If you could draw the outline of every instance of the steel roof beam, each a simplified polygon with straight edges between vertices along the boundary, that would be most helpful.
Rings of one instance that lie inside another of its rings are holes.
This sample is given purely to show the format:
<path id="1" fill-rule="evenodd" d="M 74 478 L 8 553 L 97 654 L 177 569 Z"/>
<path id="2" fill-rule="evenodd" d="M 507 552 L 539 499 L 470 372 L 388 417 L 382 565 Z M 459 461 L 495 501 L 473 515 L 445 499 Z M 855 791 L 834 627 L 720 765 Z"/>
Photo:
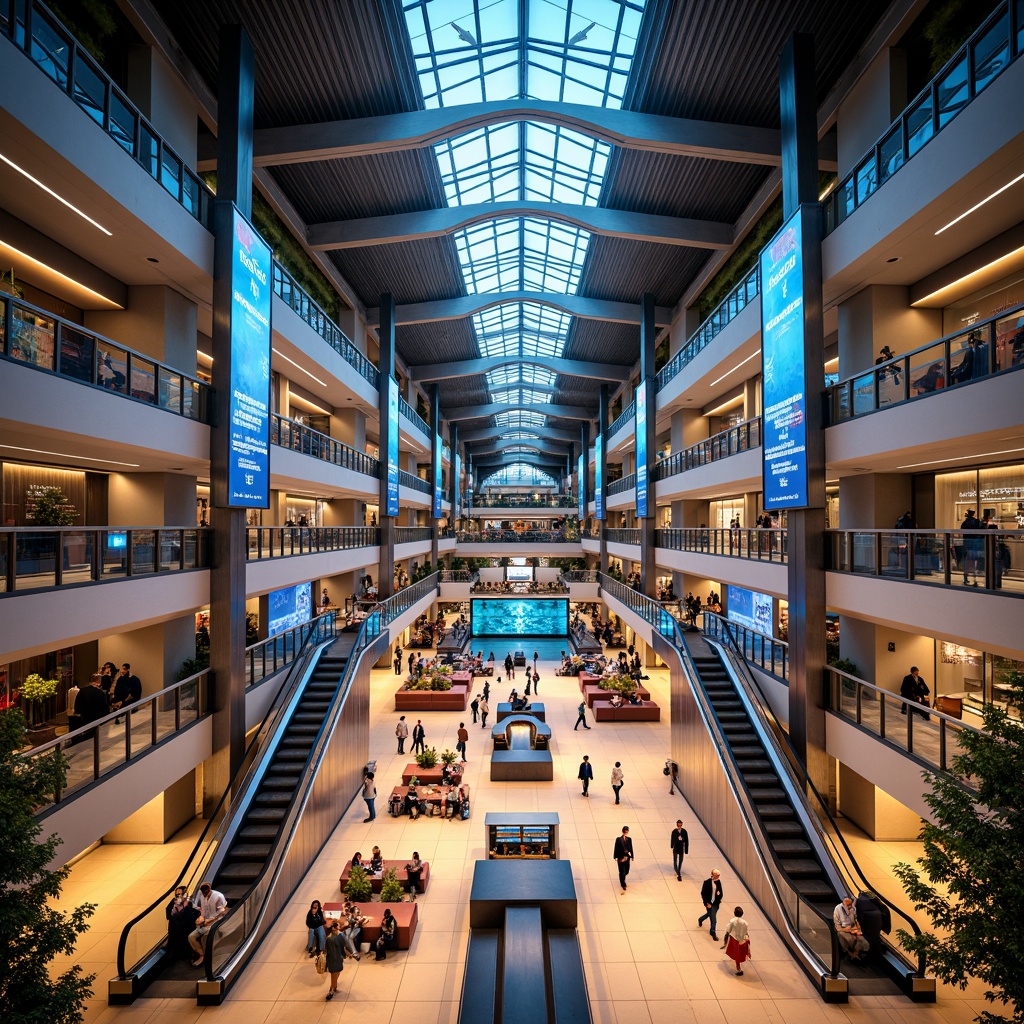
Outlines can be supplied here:
<path id="1" fill-rule="evenodd" d="M 631 370 L 630 366 L 582 361 L 556 357 L 532 356 L 495 356 L 465 360 L 414 366 L 408 368 L 410 379 L 415 382 L 426 382 L 485 374 L 489 371 L 508 366 L 530 365 L 545 369 L 559 375 L 584 377 L 596 380 L 620 383 L 629 380 Z M 521 384 L 510 383 L 499 387 L 546 387 L 525 381 Z"/>
<path id="2" fill-rule="evenodd" d="M 552 427 L 543 427 L 531 432 L 535 432 L 542 436 L 537 439 L 508 439 L 510 444 L 537 445 L 542 445 L 548 440 L 572 443 L 578 443 L 580 436 L 579 431 Z M 515 429 L 506 427 L 488 427 L 459 432 L 459 440 L 469 445 L 473 442 L 500 439 L 502 434 L 509 432 Z"/>
<path id="3" fill-rule="evenodd" d="M 475 465 L 478 460 L 478 456 L 506 452 L 511 448 L 524 447 L 536 449 L 531 455 L 540 454 L 546 456 L 563 458 L 573 453 L 572 443 L 562 444 L 551 444 L 548 438 L 544 437 L 537 441 L 511 440 L 498 440 L 491 443 L 470 445 L 468 449 Z"/>
<path id="4" fill-rule="evenodd" d="M 485 404 L 447 409 L 443 414 L 444 421 L 453 421 L 485 417 L 507 412 L 533 412 L 548 416 L 589 421 L 595 418 L 597 414 L 595 409 L 546 403 L 522 404 L 489 403 Z M 545 428 L 541 427 L 537 428 L 509 426 L 503 430 L 536 430 L 542 434 Z"/>

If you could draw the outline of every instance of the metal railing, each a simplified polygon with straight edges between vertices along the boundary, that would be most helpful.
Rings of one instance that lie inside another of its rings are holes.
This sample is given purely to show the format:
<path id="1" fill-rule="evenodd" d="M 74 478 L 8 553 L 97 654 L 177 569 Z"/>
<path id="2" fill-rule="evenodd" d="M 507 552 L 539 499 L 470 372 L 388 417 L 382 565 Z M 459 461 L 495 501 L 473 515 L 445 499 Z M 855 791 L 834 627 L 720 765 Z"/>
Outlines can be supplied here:
<path id="1" fill-rule="evenodd" d="M 14 296 L 0 291 L 0 357 L 41 370 L 200 422 L 208 422 L 209 385 L 140 353 Z"/>
<path id="2" fill-rule="evenodd" d="M 908 702 L 899 694 L 867 682 L 831 666 L 825 668 L 830 711 L 854 723 L 883 742 L 914 758 L 933 771 L 949 771 L 954 757 L 961 752 L 960 735 L 966 731 L 982 733 L 984 729 L 965 723 L 960 719 L 915 702 Z"/>
<path id="3" fill-rule="evenodd" d="M 636 486 L 636 473 L 630 473 L 622 477 L 607 484 L 605 489 L 607 497 L 626 492 L 632 489 Z"/>
<path id="4" fill-rule="evenodd" d="M 189 168 L 53 13 L 37 0 L 20 0 L 16 3 L 0 3 L 0 30 L 94 122 L 156 181 L 194 218 L 209 229 L 212 192 Z"/>
<path id="5" fill-rule="evenodd" d="M 209 529 L 204 528 L 158 527 L 6 527 L 0 528 L 0 594 L 26 593 L 41 589 L 105 582 L 120 579 L 209 568 L 212 547 Z"/>
<path id="6" fill-rule="evenodd" d="M 785 528 L 729 529 L 700 527 L 696 528 L 664 528 L 656 531 L 655 547 L 664 549 L 742 558 L 768 562 L 783 563 L 787 562 L 787 542 L 788 532 Z"/>
<path id="7" fill-rule="evenodd" d="M 440 570 L 439 575 L 439 583 L 468 583 L 472 584 L 478 576 L 478 572 L 463 569 L 461 570 Z"/>
<path id="8" fill-rule="evenodd" d="M 439 573 L 436 571 L 430 575 L 406 587 L 391 597 L 380 602 L 374 610 L 380 614 L 380 627 L 374 637 L 393 621 L 415 604 L 429 594 L 438 592 L 439 586 Z"/>
<path id="9" fill-rule="evenodd" d="M 730 645 L 750 664 L 779 679 L 788 683 L 788 643 L 730 620 L 714 612 L 703 611 L 703 633 Z"/>
<path id="10" fill-rule="evenodd" d="M 656 390 L 661 391 L 700 352 L 752 301 L 758 297 L 760 289 L 759 265 L 748 273 L 728 294 L 675 355 L 656 375 Z"/>
<path id="11" fill-rule="evenodd" d="M 1024 26 L 1021 22 L 1021 10 L 1017 0 L 1003 0 L 925 88 L 907 107 L 848 175 L 824 201 L 824 228 L 826 235 L 844 221 L 961 112 L 1019 56 L 1024 45 Z"/>
<path id="12" fill-rule="evenodd" d="M 473 496 L 473 508 L 475 512 L 481 509 L 502 508 L 554 508 L 561 509 L 578 507 L 576 495 L 545 494 L 544 493 L 514 493 L 492 494 L 478 493 Z"/>
<path id="13" fill-rule="evenodd" d="M 998 590 L 1017 596 L 1024 595 L 1024 534 L 1018 530 L 975 529 L 971 530 L 862 530 L 826 531 L 826 566 L 828 570 L 918 583 L 993 591 Z"/>
<path id="14" fill-rule="evenodd" d="M 616 434 L 620 429 L 624 428 L 629 421 L 635 417 L 635 401 L 622 411 L 622 412 L 612 423 L 609 427 L 606 433 L 606 438 L 610 438 Z"/>
<path id="15" fill-rule="evenodd" d="M 521 531 L 496 529 L 475 532 L 463 531 L 457 534 L 458 544 L 470 543 L 477 544 L 510 543 L 563 543 L 580 544 L 579 533 L 571 530 L 551 530 L 533 529 Z"/>
<path id="16" fill-rule="evenodd" d="M 274 291 L 289 307 L 336 351 L 366 380 L 374 387 L 378 387 L 379 371 L 367 357 L 361 352 L 322 308 L 295 280 L 278 262 L 274 260 L 272 276 L 272 286 Z"/>
<path id="17" fill-rule="evenodd" d="M 935 393 L 943 393 L 950 388 L 999 373 L 1024 367 L 1024 303 L 961 330 L 907 352 L 837 383 L 828 389 L 830 421 L 831 425 Z"/>
<path id="18" fill-rule="evenodd" d="M 430 542 L 433 537 L 433 528 L 428 526 L 417 526 L 415 527 L 395 527 L 395 535 L 394 540 L 396 545 L 399 544 L 425 542 Z"/>
<path id="19" fill-rule="evenodd" d="M 657 481 L 740 453 L 761 446 L 761 418 L 756 417 L 718 433 L 681 451 L 668 456 L 655 464 L 651 471 L 651 478 Z"/>
<path id="20" fill-rule="evenodd" d="M 379 480 L 380 464 L 378 460 L 344 443 L 337 441 L 322 433 L 278 414 L 271 414 L 271 443 L 374 478 Z"/>
<path id="21" fill-rule="evenodd" d="M 399 470 L 399 480 L 400 486 L 404 486 L 423 493 L 432 494 L 432 488 L 430 482 L 404 470 Z"/>
<path id="22" fill-rule="evenodd" d="M 432 437 L 432 432 L 429 426 L 426 422 L 411 406 L 405 399 L 399 396 L 399 404 L 400 414 L 404 416 L 428 437 Z"/>
<path id="23" fill-rule="evenodd" d="M 247 560 L 260 560 L 370 547 L 379 545 L 379 529 L 371 527 L 249 527 L 247 531 Z"/>
<path id="24" fill-rule="evenodd" d="M 560 575 L 560 579 L 567 584 L 576 583 L 593 583 L 598 582 L 598 574 L 596 570 L 565 570 Z"/>
<path id="25" fill-rule="evenodd" d="M 641 538 L 641 532 L 640 528 L 605 528 L 604 535 L 607 543 L 615 543 L 631 545 L 639 545 Z"/>
<path id="26" fill-rule="evenodd" d="M 321 643 L 336 635 L 336 612 L 331 610 L 246 648 L 246 689 L 287 667 L 298 657 L 307 643 Z"/>

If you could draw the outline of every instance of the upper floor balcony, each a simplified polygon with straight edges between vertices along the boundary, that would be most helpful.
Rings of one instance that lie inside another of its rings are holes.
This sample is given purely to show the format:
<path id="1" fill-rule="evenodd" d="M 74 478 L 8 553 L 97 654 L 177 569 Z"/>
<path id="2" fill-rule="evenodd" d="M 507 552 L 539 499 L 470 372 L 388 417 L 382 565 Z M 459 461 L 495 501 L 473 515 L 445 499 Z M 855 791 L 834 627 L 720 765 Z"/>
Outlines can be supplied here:
<path id="1" fill-rule="evenodd" d="M 474 517 L 489 518 L 500 518 L 510 510 L 528 511 L 532 516 L 542 517 L 546 515 L 556 516 L 565 515 L 567 510 L 576 510 L 578 503 L 577 496 L 570 494 L 557 494 L 537 492 L 506 492 L 502 493 L 477 493 L 472 495 L 466 503 L 469 514 Z"/>
<path id="2" fill-rule="evenodd" d="M 271 417 L 271 471 L 272 485 L 279 489 L 303 489 L 315 484 L 327 494 L 347 493 L 370 497 L 379 491 L 380 462 L 369 455 L 286 417 L 274 413 Z"/>

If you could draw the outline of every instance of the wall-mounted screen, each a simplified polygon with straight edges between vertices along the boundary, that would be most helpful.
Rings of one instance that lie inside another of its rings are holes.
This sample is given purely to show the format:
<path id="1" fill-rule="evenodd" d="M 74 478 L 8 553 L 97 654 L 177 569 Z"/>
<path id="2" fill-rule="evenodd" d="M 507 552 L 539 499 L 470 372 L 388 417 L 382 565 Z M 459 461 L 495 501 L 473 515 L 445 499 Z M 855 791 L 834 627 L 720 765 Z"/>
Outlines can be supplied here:
<path id="1" fill-rule="evenodd" d="M 595 484 L 594 488 L 595 520 L 605 520 L 604 489 L 604 434 L 602 430 L 595 438 Z"/>
<path id="2" fill-rule="evenodd" d="M 769 636 L 773 635 L 773 598 L 769 595 L 729 585 L 726 589 L 728 620 Z"/>
<path id="3" fill-rule="evenodd" d="M 273 636 L 309 620 L 312 613 L 312 603 L 311 582 L 307 582 L 268 593 L 267 636 Z"/>
<path id="4" fill-rule="evenodd" d="M 443 471 L 442 439 L 439 433 L 434 434 L 434 444 L 433 467 L 434 471 L 433 488 L 433 519 L 440 519 L 442 514 L 443 489 L 442 485 Z"/>
<path id="5" fill-rule="evenodd" d="M 388 420 L 389 426 L 387 451 L 385 516 L 398 517 L 399 510 L 399 384 L 393 377 L 389 377 L 387 390 L 388 398 Z"/>
<path id="6" fill-rule="evenodd" d="M 471 636 L 539 637 L 544 636 L 567 636 L 569 611 L 567 599 L 525 599 L 521 600 L 497 598 L 493 599 L 472 599 L 471 604 Z"/>
<path id="7" fill-rule="evenodd" d="M 521 566 L 511 565 L 507 567 L 505 575 L 506 580 L 513 582 L 528 582 L 534 579 L 532 566 Z"/>
<path id="8" fill-rule="evenodd" d="M 578 491 L 578 513 L 581 525 L 586 516 L 586 466 L 585 455 L 581 453 L 578 459 L 577 469 Z"/>
<path id="9" fill-rule="evenodd" d="M 636 480 L 635 493 L 637 518 L 648 518 L 648 488 L 649 484 L 647 432 L 647 402 L 648 386 L 646 381 L 642 381 L 635 391 L 635 420 Z"/>
<path id="10" fill-rule="evenodd" d="M 453 465 L 452 472 L 454 484 L 453 489 L 453 497 L 452 520 L 457 519 L 461 515 L 462 495 L 461 468 L 461 457 L 457 449 L 453 456 Z"/>

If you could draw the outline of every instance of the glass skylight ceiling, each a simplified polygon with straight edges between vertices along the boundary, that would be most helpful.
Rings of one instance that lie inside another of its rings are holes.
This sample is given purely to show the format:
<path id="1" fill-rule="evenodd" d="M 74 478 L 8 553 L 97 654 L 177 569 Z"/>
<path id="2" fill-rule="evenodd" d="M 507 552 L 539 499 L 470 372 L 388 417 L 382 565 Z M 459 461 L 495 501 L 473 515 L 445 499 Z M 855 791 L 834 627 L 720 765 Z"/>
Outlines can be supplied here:
<path id="1" fill-rule="evenodd" d="M 403 7 L 425 107 L 434 108 L 519 98 L 620 109 L 637 42 L 645 0 L 406 0 Z M 537 122 L 490 124 L 434 146 L 448 206 L 509 202 L 597 206 L 610 154 L 609 145 L 565 127 Z M 538 217 L 505 217 L 469 225 L 454 236 L 468 294 L 520 291 L 575 295 L 579 286 L 591 233 L 567 223 Z M 516 301 L 473 316 L 473 324 L 481 356 L 562 356 L 572 317 L 548 306 Z M 555 375 L 547 370 L 547 379 L 505 376 L 506 370 L 487 374 L 492 402 L 518 404 L 550 401 L 550 392 L 512 387 L 518 383 L 553 388 Z M 532 414 L 537 419 L 528 426 L 544 427 L 545 416 Z"/>
<path id="2" fill-rule="evenodd" d="M 557 481 L 547 473 L 532 466 L 522 463 L 514 463 L 491 474 L 482 481 L 481 487 L 520 485 L 551 487 L 558 487 Z"/>

